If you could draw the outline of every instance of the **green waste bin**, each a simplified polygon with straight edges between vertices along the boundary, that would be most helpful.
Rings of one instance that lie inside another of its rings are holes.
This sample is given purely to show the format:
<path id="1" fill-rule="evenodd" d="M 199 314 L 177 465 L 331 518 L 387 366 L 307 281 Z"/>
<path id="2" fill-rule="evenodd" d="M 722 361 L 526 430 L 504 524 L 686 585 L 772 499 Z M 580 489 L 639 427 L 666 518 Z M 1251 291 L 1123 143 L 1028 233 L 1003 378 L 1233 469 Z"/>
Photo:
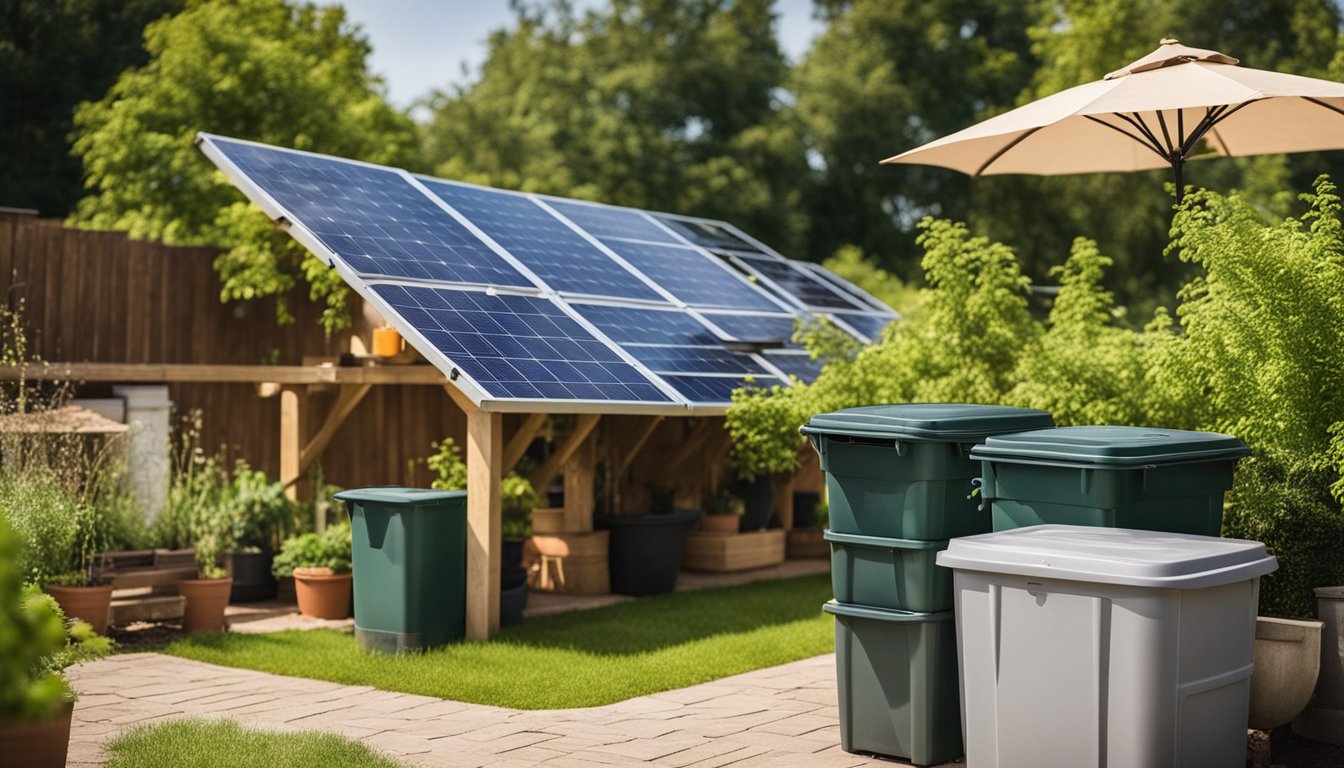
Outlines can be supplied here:
<path id="1" fill-rule="evenodd" d="M 389 652 L 430 649 L 465 637 L 466 492 L 393 487 L 376 487 L 340 492 L 334 497 L 349 504 L 352 527 L 355 635 L 359 644 L 367 649 Z"/>
<path id="2" fill-rule="evenodd" d="M 1241 440 L 1224 434 L 1140 427 L 1092 426 L 1069 427 L 990 437 L 970 454 L 982 464 L 982 494 L 991 511 L 993 530 L 1000 531 L 1042 524 L 1072 524 L 1218 536 L 1221 530 L 1224 494 L 1231 486 L 1237 460 L 1251 452 Z"/>
<path id="3" fill-rule="evenodd" d="M 980 467 L 967 457 L 971 448 L 991 435 L 1052 427 L 1053 419 L 1045 411 L 974 404 L 902 404 L 851 408 L 812 417 L 802 430 L 819 453 L 827 484 L 831 531 L 893 539 L 938 540 L 991 531 L 989 515 L 971 495 L 972 482 Z"/>
<path id="4" fill-rule="evenodd" d="M 822 607 L 836 618 L 835 630 L 841 745 L 845 751 L 904 758 L 917 765 L 933 765 L 963 755 L 956 636 L 952 612 L 914 613 L 831 602 Z"/>
<path id="5" fill-rule="evenodd" d="M 914 540 L 890 539 L 839 533 L 828 530 L 823 534 L 831 549 L 831 573 L 834 596 L 838 602 L 916 612 L 935 612 L 953 609 L 952 570 L 935 564 L 936 554 L 948 547 L 949 540 Z"/>

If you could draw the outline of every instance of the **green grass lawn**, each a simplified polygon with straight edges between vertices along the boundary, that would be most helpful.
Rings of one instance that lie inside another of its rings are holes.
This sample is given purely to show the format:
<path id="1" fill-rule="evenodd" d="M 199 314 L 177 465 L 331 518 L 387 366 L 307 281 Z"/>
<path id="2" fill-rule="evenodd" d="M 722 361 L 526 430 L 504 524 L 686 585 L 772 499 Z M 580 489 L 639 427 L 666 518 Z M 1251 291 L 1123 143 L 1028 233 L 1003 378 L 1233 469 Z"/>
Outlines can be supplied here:
<path id="1" fill-rule="evenodd" d="M 661 595 L 605 607 L 531 619 L 523 625 L 503 629 L 493 641 L 457 644 L 425 653 L 386 655 L 361 651 L 350 633 L 322 630 L 292 631 L 263 635 L 221 634 L 183 638 L 165 649 L 167 653 L 204 662 L 517 709 L 551 709 L 597 706 L 827 653 L 833 651 L 833 623 L 820 607 L 830 596 L 829 576 L 821 575 Z"/>
<path id="2" fill-rule="evenodd" d="M 401 764 L 379 755 L 364 745 L 337 735 L 312 732 L 282 733 L 242 728 L 236 721 L 187 719 L 133 728 L 107 745 L 108 768 L 269 768 L 404 768 Z"/>

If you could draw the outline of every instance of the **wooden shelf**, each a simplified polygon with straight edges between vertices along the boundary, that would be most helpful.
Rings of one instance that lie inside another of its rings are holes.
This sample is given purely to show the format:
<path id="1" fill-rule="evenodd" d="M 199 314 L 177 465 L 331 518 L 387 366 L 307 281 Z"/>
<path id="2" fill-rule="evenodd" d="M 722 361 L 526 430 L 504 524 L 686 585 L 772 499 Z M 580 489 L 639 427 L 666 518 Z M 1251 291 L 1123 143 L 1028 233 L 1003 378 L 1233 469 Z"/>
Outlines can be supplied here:
<path id="1" fill-rule="evenodd" d="M 786 533 L 781 529 L 741 533 L 711 533 L 695 531 L 688 534 L 683 559 L 683 568 L 693 571 L 732 572 L 776 565 L 784 562 Z"/>

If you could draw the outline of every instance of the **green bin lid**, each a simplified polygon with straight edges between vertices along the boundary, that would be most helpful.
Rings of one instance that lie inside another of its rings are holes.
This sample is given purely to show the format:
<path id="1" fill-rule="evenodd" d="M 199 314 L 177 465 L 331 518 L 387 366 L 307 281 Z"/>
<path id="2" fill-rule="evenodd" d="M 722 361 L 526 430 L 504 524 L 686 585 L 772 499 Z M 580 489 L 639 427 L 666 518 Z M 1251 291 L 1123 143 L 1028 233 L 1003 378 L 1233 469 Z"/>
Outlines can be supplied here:
<path id="1" fill-rule="evenodd" d="M 1131 467 L 1159 464 L 1239 458 L 1250 453 L 1250 449 L 1238 438 L 1218 433 L 1125 426 L 1084 426 L 1056 428 L 989 437 L 972 451 L 971 458 L 992 461 L 1001 460 L 1019 463 L 1034 463 L 1038 460 L 1057 463 Z"/>
<path id="2" fill-rule="evenodd" d="M 392 486 L 384 486 L 342 491 L 334 495 L 337 500 L 368 505 L 395 506 L 434 506 L 466 498 L 466 491 L 450 491 Z"/>
<path id="3" fill-rule="evenodd" d="M 990 435 L 1046 428 L 1055 425 L 1051 415 L 1044 411 L 1004 406 L 972 404 L 938 404 L 917 403 L 856 407 L 814 416 L 800 431 L 806 435 L 830 435 L 963 442 L 969 440 L 979 441 Z"/>

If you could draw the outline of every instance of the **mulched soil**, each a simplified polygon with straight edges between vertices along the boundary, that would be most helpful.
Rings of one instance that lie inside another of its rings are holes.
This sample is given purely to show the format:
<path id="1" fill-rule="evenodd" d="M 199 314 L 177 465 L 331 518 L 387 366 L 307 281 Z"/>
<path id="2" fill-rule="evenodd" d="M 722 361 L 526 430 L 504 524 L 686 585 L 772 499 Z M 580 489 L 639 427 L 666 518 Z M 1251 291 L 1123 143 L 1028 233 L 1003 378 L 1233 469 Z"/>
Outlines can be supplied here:
<path id="1" fill-rule="evenodd" d="M 154 651 L 164 648 L 183 635 L 180 624 L 139 622 L 122 627 L 109 627 L 108 636 L 116 642 L 116 651 L 122 653 Z"/>
<path id="2" fill-rule="evenodd" d="M 1272 768 L 1344 768 L 1344 747 L 1324 744 L 1306 739 L 1294 734 L 1289 726 L 1273 730 L 1270 735 L 1270 756 Z"/>

